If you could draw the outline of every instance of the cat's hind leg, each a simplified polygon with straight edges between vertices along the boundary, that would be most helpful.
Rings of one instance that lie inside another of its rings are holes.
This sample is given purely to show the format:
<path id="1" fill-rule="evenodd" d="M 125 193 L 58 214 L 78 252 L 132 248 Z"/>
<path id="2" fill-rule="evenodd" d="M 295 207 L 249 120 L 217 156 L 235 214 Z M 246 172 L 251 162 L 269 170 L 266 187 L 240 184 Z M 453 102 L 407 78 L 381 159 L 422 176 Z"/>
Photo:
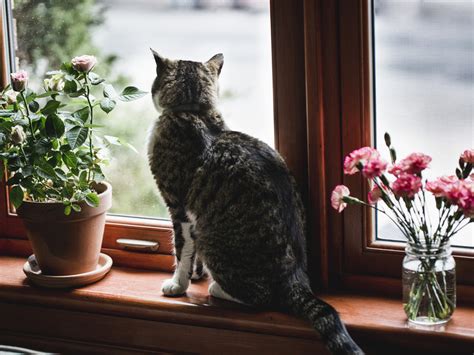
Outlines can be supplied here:
<path id="1" fill-rule="evenodd" d="M 191 276 L 193 272 L 195 253 L 195 244 L 192 235 L 192 224 L 188 222 L 183 222 L 174 227 L 175 237 L 175 244 L 177 260 L 177 265 L 172 278 L 164 281 L 162 287 L 163 294 L 167 296 L 175 296 L 184 294 L 189 286 Z"/>
<path id="2" fill-rule="evenodd" d="M 243 302 L 231 296 L 223 290 L 219 284 L 215 281 L 211 281 L 213 282 L 209 285 L 208 291 L 211 296 L 222 299 L 238 303 L 242 303 L 243 305 Z"/>

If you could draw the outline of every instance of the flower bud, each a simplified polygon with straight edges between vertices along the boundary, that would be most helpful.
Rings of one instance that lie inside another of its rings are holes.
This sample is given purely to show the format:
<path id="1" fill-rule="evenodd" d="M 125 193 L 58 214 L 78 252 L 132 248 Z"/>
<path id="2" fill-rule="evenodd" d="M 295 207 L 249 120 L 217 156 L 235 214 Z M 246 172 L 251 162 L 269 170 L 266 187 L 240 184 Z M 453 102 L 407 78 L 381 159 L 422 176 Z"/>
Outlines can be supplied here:
<path id="1" fill-rule="evenodd" d="M 384 138 L 386 146 L 390 148 L 391 144 L 391 138 L 388 132 L 387 132 L 384 134 Z"/>
<path id="2" fill-rule="evenodd" d="M 49 187 L 53 187 L 53 181 L 50 179 L 49 178 L 46 182 L 46 185 Z"/>
<path id="3" fill-rule="evenodd" d="M 15 73 L 11 73 L 11 85 L 14 91 L 20 92 L 24 90 L 26 87 L 28 79 L 28 75 L 26 71 L 22 70 L 19 71 Z"/>
<path id="4" fill-rule="evenodd" d="M 24 131 L 22 126 L 17 125 L 12 128 L 11 135 L 11 139 L 13 143 L 18 144 L 22 144 L 26 139 L 26 134 Z"/>
<path id="5" fill-rule="evenodd" d="M 12 90 L 8 90 L 5 94 L 7 103 L 9 105 L 11 105 L 17 102 L 17 97 L 18 93 Z"/>
<path id="6" fill-rule="evenodd" d="M 46 91 L 62 91 L 64 88 L 65 84 L 63 80 L 61 79 L 56 79 L 52 78 L 50 79 L 45 79 L 44 82 L 44 87 Z"/>
<path id="7" fill-rule="evenodd" d="M 74 57 L 71 61 L 72 64 L 75 69 L 81 72 L 88 72 L 96 65 L 97 61 L 97 60 L 94 56 L 88 55 L 81 55 L 83 56 Z"/>

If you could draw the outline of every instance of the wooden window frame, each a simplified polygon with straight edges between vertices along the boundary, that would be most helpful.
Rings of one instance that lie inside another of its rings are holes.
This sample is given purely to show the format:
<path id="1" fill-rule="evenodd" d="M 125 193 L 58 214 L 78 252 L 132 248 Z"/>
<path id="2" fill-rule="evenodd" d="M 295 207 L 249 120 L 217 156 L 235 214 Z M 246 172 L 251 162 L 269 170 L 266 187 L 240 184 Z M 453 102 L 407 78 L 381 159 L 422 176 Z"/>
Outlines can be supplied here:
<path id="1" fill-rule="evenodd" d="M 342 169 L 343 157 L 355 149 L 372 144 L 372 48 L 370 0 L 357 0 L 317 1 L 305 0 L 306 79 L 308 156 L 311 223 L 313 227 L 312 239 L 319 245 L 321 263 L 320 276 L 324 286 L 342 289 L 376 292 L 397 295 L 401 295 L 401 265 L 404 254 L 404 243 L 373 240 L 373 215 L 370 209 L 360 206 L 352 206 L 339 215 L 329 205 L 330 194 L 334 186 L 343 183 L 349 187 L 351 194 L 364 198 L 367 192 L 367 184 L 360 175 L 344 176 Z M 453 248 L 457 266 L 458 295 L 461 301 L 473 301 L 474 277 L 470 271 L 474 266 L 474 252 L 466 248 Z"/>
<path id="2" fill-rule="evenodd" d="M 346 184 L 356 196 L 365 196 L 366 186 L 359 176 L 344 177 L 342 170 L 343 156 L 352 150 L 372 143 L 370 127 L 372 121 L 370 36 L 368 0 L 270 0 L 274 106 L 275 145 L 284 158 L 299 184 L 307 208 L 308 232 L 308 258 L 311 281 L 317 289 L 347 289 L 396 295 L 401 293 L 400 279 L 403 244 L 371 240 L 372 214 L 363 207 L 352 206 L 340 215 L 330 208 L 329 199 L 333 186 L 342 183 Z M 107 221 L 104 242 L 105 251 L 114 257 L 116 264 L 136 267 L 169 271 L 172 267 L 171 223 L 167 221 L 149 220 L 110 216 Z M 0 239 L 12 252 L 23 255 L 30 251 L 18 218 L 7 211 L 7 198 L 5 186 L 0 187 Z M 455 247 L 454 252 L 457 262 L 458 288 L 461 299 L 474 299 L 472 270 L 474 259 L 471 251 Z M 162 254 L 141 254 L 118 250 L 114 239 L 122 236 L 159 240 Z M 7 81 L 4 68 L 0 75 L 3 84 Z M 4 51 L 1 55 L 2 68 L 6 67 Z M 5 50 L 0 42 L 0 50 Z"/>

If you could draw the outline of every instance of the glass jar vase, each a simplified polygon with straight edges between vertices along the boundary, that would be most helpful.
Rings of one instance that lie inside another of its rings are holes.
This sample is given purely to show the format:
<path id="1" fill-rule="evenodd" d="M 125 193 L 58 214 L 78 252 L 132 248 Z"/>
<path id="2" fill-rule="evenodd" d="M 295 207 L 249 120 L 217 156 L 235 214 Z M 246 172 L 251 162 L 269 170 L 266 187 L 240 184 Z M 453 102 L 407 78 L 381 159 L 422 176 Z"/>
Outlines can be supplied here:
<path id="1" fill-rule="evenodd" d="M 428 247 L 412 243 L 408 243 L 406 249 L 406 255 L 403 261 L 402 277 L 403 291 L 403 299 L 404 309 L 409 321 L 418 325 L 437 325 L 447 323 L 452 315 L 456 306 L 456 284 L 455 261 L 451 253 L 451 249 L 449 243 L 438 247 Z"/>

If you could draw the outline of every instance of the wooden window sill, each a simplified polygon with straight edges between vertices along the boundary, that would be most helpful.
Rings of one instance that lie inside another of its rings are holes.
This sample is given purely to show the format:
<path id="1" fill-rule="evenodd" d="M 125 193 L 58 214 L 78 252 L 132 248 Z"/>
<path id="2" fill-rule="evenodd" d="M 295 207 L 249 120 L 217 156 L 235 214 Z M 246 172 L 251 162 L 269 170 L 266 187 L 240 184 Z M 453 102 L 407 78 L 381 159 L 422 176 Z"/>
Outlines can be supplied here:
<path id="1" fill-rule="evenodd" d="M 212 354 L 228 348 L 229 352 L 298 354 L 315 353 L 315 349 L 322 349 L 318 336 L 306 322 L 278 312 L 258 311 L 209 297 L 207 291 L 207 281 L 194 282 L 186 296 L 174 298 L 163 297 L 160 291 L 161 282 L 170 275 L 166 273 L 114 267 L 106 278 L 95 284 L 75 290 L 47 290 L 30 286 L 22 271 L 25 258 L 0 256 L 0 344 L 35 347 L 40 350 L 59 351 L 66 349 L 72 351 L 83 350 L 92 344 L 95 352 L 129 353 L 150 351 L 166 353 L 183 352 Z M 458 307 L 453 318 L 443 330 L 431 331 L 408 328 L 401 305 L 400 300 L 352 294 L 326 294 L 321 297 L 338 309 L 352 336 L 370 353 L 376 353 L 383 349 L 384 353 L 398 352 L 404 349 L 444 353 L 470 353 L 474 347 L 474 309 L 470 307 Z"/>

